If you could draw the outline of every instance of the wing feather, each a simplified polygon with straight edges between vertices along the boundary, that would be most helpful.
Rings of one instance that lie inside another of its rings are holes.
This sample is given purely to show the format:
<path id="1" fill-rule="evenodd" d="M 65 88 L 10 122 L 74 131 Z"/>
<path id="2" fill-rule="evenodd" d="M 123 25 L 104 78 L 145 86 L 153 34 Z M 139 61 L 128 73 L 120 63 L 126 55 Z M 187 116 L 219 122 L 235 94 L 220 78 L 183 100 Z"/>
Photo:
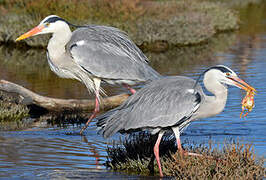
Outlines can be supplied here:
<path id="1" fill-rule="evenodd" d="M 196 92 L 190 92 L 196 82 L 194 80 L 184 77 L 178 76 L 180 77 L 168 77 L 153 81 L 138 91 L 126 100 L 122 105 L 106 114 L 104 114 L 98 117 L 99 122 L 98 124 L 103 127 L 103 133 L 105 137 L 108 137 L 119 131 L 128 131 L 128 130 L 145 128 L 149 129 L 162 128 L 167 128 L 172 126 L 181 125 L 185 121 L 191 118 L 191 117 L 198 109 L 202 100 L 202 90 L 200 86 L 196 86 Z"/>
<path id="2" fill-rule="evenodd" d="M 93 75 L 101 78 L 112 79 L 124 79 L 136 81 L 145 81 L 149 79 L 154 79 L 160 75 L 147 64 L 148 60 L 147 58 L 135 44 L 131 41 L 129 39 L 126 34 L 122 32 L 115 28 L 108 27 L 102 26 L 87 26 L 89 27 L 80 28 L 74 31 L 71 39 L 66 48 L 68 52 L 76 63 L 81 66 Z"/>

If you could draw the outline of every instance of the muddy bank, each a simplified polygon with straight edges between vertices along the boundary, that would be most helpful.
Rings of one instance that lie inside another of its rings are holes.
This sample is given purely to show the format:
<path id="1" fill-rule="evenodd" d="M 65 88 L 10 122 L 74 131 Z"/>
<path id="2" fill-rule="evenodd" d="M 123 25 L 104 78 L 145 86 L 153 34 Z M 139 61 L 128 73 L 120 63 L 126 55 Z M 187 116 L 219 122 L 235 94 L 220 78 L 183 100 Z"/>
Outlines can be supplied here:
<path id="1" fill-rule="evenodd" d="M 129 1 L 120 1 L 116 0 L 108 1 L 105 0 L 101 1 L 85 0 L 78 2 L 62 1 L 58 2 L 52 1 L 43 2 L 39 0 L 31 1 L 12 1 L 12 3 L 4 0 L 0 2 L 1 13 L 0 22 L 0 43 L 14 43 L 14 40 L 21 34 L 27 31 L 38 24 L 43 18 L 50 14 L 56 14 L 64 18 L 72 23 L 81 25 L 88 24 L 99 24 L 117 27 L 127 32 L 132 40 L 144 48 L 151 50 L 166 49 L 172 46 L 183 46 L 199 44 L 205 42 L 219 32 L 230 31 L 238 29 L 239 18 L 236 12 L 228 7 L 224 4 L 216 2 L 204 2 L 195 0 L 191 1 L 141 1 L 137 0 Z M 49 36 L 39 36 L 24 41 L 22 45 L 38 47 L 45 47 Z"/>
<path id="2" fill-rule="evenodd" d="M 43 127 L 48 127 L 56 125 L 61 127 L 67 124 L 79 124 L 87 122 L 87 116 L 89 114 L 84 112 L 78 109 L 68 110 L 63 110 L 59 112 L 54 111 L 50 111 L 35 104 L 30 104 L 22 101 L 26 98 L 21 98 L 19 94 L 5 92 L 0 90 L 0 131 L 4 131 L 25 130 L 30 129 L 36 127 L 40 128 Z"/>
<path id="3" fill-rule="evenodd" d="M 17 97 L 13 94 L 8 94 L 1 91 L 0 92 L 0 130 L 4 130 L 19 129 L 25 127 L 27 127 L 29 122 L 30 122 L 29 117 L 29 110 L 26 106 L 21 104 L 21 102 L 19 102 L 19 98 Z"/>

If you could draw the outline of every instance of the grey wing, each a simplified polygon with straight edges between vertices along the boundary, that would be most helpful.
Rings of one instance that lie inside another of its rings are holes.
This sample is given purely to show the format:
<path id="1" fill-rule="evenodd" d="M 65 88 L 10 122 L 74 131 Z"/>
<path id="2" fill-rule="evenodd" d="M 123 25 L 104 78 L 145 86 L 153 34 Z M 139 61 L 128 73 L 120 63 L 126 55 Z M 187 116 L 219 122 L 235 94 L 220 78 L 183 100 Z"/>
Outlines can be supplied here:
<path id="1" fill-rule="evenodd" d="M 83 68 L 94 76 L 102 78 L 109 79 L 119 80 L 124 79 L 136 81 L 144 81 L 155 78 L 160 75 L 148 65 L 146 56 L 137 48 L 135 44 L 128 39 L 122 32 L 119 33 L 111 29 L 111 32 L 107 27 L 107 30 L 99 32 L 99 28 L 97 31 L 93 31 L 89 28 L 82 28 L 73 33 L 71 41 L 67 44 L 67 49 L 70 54 L 75 62 Z"/>
<path id="2" fill-rule="evenodd" d="M 162 128 L 167 128 L 173 126 L 178 126 L 188 119 L 196 112 L 200 105 L 202 96 L 202 89 L 198 85 L 195 91 L 192 89 L 195 83 L 195 81 L 191 79 L 183 77 L 168 77 L 153 81 L 138 91 L 130 97 L 120 106 L 98 117 L 98 126 L 102 126 L 104 137 L 108 137 L 119 131 L 124 131 L 143 128 L 151 129 Z"/>

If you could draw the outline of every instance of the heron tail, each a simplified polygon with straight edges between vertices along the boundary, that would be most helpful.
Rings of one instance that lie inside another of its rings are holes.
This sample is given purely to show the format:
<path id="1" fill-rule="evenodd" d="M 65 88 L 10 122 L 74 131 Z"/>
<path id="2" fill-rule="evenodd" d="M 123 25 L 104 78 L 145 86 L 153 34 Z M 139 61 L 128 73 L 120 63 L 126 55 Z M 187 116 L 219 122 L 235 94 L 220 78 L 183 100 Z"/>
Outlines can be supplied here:
<path id="1" fill-rule="evenodd" d="M 122 110 L 118 107 L 105 113 L 101 115 L 96 118 L 97 122 L 96 124 L 98 128 L 100 134 L 102 134 L 104 138 L 108 138 L 116 133 L 121 131 L 123 129 L 124 125 L 126 122 L 122 120 L 119 114 L 119 112 Z"/>
<path id="2" fill-rule="evenodd" d="M 96 117 L 96 121 L 97 121 L 96 125 L 98 130 L 100 131 L 98 132 L 104 136 L 104 138 L 106 138 L 110 137 L 110 136 L 115 133 L 111 133 L 113 134 L 108 133 L 108 136 L 105 129 L 107 125 L 111 123 L 112 116 L 116 111 L 116 109 L 112 109 L 114 110 L 111 110 L 103 114 Z"/>

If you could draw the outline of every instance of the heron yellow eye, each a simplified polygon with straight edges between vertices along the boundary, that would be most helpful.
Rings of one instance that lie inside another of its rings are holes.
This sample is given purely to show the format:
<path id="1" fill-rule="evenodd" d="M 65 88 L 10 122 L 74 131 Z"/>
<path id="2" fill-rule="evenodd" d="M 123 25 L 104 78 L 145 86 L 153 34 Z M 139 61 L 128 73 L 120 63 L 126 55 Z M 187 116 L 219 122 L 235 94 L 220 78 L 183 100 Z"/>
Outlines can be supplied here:
<path id="1" fill-rule="evenodd" d="M 49 23 L 47 23 L 46 22 L 45 27 L 47 27 L 51 24 Z"/>
<path id="2" fill-rule="evenodd" d="M 228 72 L 227 71 L 226 76 L 230 76 L 230 73 Z"/>

